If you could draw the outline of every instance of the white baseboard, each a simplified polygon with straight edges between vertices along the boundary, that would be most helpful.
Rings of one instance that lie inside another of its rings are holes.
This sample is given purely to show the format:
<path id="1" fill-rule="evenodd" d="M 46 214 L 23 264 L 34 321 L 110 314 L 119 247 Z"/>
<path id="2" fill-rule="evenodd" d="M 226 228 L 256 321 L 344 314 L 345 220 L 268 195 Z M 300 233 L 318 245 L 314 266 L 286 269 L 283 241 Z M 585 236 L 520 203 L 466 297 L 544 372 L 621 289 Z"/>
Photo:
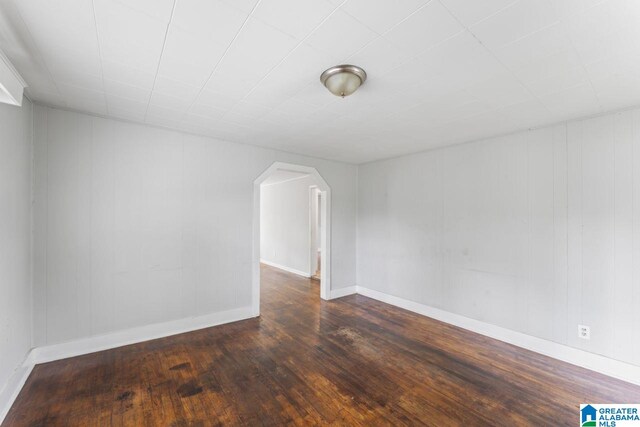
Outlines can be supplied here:
<path id="1" fill-rule="evenodd" d="M 251 306 L 237 309 L 195 317 L 182 319 L 139 327 L 98 336 L 85 338 L 68 342 L 33 348 L 28 357 L 28 364 L 38 364 L 91 353 L 155 339 L 242 320 L 253 317 Z"/>
<path id="2" fill-rule="evenodd" d="M 27 380 L 34 366 L 34 365 L 27 362 L 28 355 L 23 363 L 12 373 L 4 387 L 0 392 L 0 425 L 1 425 L 17 397 Z"/>
<path id="3" fill-rule="evenodd" d="M 0 423 L 1 425 L 35 365 L 39 364 L 114 348 L 201 329 L 255 317 L 250 306 L 196 317 L 182 319 L 134 328 L 98 336 L 85 338 L 63 343 L 33 348 L 26 357 L 24 362 L 12 375 L 5 386 L 0 392 Z"/>
<path id="4" fill-rule="evenodd" d="M 333 290 L 330 291 L 330 299 L 334 299 L 339 298 L 357 293 L 357 287 L 355 286 L 348 286 L 350 287 L 341 288 Z"/>
<path id="5" fill-rule="evenodd" d="M 282 265 L 262 259 L 260 259 L 260 263 L 273 267 L 307 278 L 311 277 L 311 275 L 307 272 L 295 269 Z"/>
<path id="6" fill-rule="evenodd" d="M 250 306 L 237 309 L 196 317 L 150 325 L 64 343 L 34 348 L 27 356 L 23 365 L 16 370 L 0 393 L 0 425 L 25 383 L 35 364 L 48 362 L 114 348 L 242 320 L 254 317 Z M 356 293 L 441 321 L 566 362 L 635 384 L 640 385 L 640 367 L 616 360 L 493 325 L 360 286 L 352 286 L 331 291 L 331 299 L 338 298 Z"/>
<path id="7" fill-rule="evenodd" d="M 528 335 L 501 327 L 465 317 L 460 315 L 394 296 L 360 286 L 357 286 L 357 293 L 437 320 L 523 348 L 578 366 L 638 385 L 640 385 L 640 366 L 637 366 L 571 347 Z"/>

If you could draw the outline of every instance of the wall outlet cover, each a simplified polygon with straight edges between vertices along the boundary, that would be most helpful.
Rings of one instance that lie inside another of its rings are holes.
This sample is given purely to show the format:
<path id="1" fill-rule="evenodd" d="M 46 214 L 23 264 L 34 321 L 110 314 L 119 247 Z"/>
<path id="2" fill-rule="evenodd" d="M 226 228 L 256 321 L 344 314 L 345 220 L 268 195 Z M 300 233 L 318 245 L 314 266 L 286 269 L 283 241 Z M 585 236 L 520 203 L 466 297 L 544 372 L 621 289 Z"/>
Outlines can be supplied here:
<path id="1" fill-rule="evenodd" d="M 590 338 L 590 327 L 585 325 L 578 325 L 578 337 L 582 339 L 589 340 Z"/>

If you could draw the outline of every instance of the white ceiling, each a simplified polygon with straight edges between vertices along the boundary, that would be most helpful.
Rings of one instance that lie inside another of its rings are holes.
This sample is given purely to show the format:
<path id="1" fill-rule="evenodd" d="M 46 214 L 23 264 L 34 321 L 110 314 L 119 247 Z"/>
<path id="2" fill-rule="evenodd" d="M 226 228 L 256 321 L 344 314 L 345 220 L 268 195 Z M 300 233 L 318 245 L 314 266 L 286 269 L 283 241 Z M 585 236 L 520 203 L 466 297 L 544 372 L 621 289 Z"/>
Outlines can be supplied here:
<path id="1" fill-rule="evenodd" d="M 269 177 L 262 182 L 262 186 L 268 185 L 272 185 L 281 183 L 297 179 L 303 178 L 309 176 L 309 174 L 300 172 L 281 169 L 278 169 L 272 173 Z"/>
<path id="2" fill-rule="evenodd" d="M 227 0 L 0 0 L 0 46 L 29 83 L 28 94 L 36 101 L 66 108 L 180 129 L 222 139 L 356 163 L 452 144 L 640 104 L 640 0 Z M 347 62 L 364 67 L 370 78 L 356 94 L 346 99 L 335 98 L 319 82 L 319 74 L 330 66 Z"/>

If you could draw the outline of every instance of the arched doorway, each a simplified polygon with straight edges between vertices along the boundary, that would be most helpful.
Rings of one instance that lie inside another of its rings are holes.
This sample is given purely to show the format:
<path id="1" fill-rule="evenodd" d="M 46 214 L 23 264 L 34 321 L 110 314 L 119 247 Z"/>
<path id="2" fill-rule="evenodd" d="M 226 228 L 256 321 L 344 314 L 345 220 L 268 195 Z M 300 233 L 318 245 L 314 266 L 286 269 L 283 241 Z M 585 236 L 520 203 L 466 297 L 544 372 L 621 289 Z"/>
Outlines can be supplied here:
<path id="1" fill-rule="evenodd" d="M 252 280 L 252 312 L 254 316 L 259 316 L 260 312 L 260 202 L 260 185 L 277 171 L 288 171 L 304 173 L 312 175 L 317 184 L 317 189 L 322 200 L 320 212 L 322 227 L 320 232 L 321 250 L 323 260 L 321 264 L 320 297 L 328 301 L 331 287 L 331 256 L 330 252 L 331 220 L 331 191 L 329 186 L 315 168 L 311 167 L 281 162 L 275 162 L 254 181 L 253 224 Z"/>

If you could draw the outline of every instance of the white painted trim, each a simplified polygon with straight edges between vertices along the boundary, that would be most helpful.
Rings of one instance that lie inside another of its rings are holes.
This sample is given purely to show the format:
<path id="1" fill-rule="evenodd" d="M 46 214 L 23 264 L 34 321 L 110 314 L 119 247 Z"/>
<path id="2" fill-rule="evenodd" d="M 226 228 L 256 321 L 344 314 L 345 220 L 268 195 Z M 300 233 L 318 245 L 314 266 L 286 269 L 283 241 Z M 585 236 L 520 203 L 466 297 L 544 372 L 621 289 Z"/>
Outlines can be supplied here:
<path id="1" fill-rule="evenodd" d="M 4 387 L 0 392 L 0 424 L 2 424 L 11 407 L 22 389 L 33 369 L 34 365 L 29 363 L 28 362 L 28 354 L 23 363 L 12 373 Z"/>
<path id="2" fill-rule="evenodd" d="M 261 258 L 260 263 L 273 267 L 307 278 L 311 277 L 311 275 L 307 272 L 295 269 L 282 265 L 265 260 Z"/>
<path id="3" fill-rule="evenodd" d="M 356 294 L 357 292 L 357 287 L 355 286 L 348 286 L 350 287 L 341 288 L 333 290 L 330 291 L 330 299 L 334 299 L 339 298 L 350 295 Z"/>
<path id="4" fill-rule="evenodd" d="M 254 317 L 250 306 L 201 316 L 182 319 L 139 327 L 53 345 L 38 347 L 31 350 L 20 367 L 15 370 L 5 386 L 0 392 L 0 423 L 1 425 L 35 365 L 110 349 L 206 328 L 242 320 Z"/>
<path id="5" fill-rule="evenodd" d="M 27 356 L 23 364 L 16 369 L 0 393 L 0 424 L 2 423 L 29 376 L 35 364 L 48 362 L 128 345 L 255 317 L 252 307 L 244 307 L 228 311 L 145 326 L 59 344 L 34 348 Z M 415 302 L 360 286 L 351 286 L 330 291 L 331 299 L 338 298 L 357 293 L 443 322 L 511 344 L 631 383 L 640 385 L 640 367 L 549 341 L 469 318 Z"/>
<path id="6" fill-rule="evenodd" d="M 309 246 L 309 258 L 308 262 L 309 268 L 309 274 L 311 278 L 317 270 L 317 248 L 314 259 L 314 249 L 313 247 L 317 241 L 317 236 L 315 235 L 317 231 L 317 219 L 316 215 L 317 211 L 315 204 L 317 203 L 317 198 L 316 194 L 317 186 L 313 185 L 308 188 L 309 194 L 309 210 L 308 208 L 309 228 L 308 238 Z"/>
<path id="7" fill-rule="evenodd" d="M 260 185 L 275 171 L 280 169 L 306 173 L 312 176 L 316 182 L 323 202 L 321 212 L 321 221 L 324 226 L 322 230 L 321 242 L 323 261 L 321 266 L 320 297 L 326 300 L 330 299 L 331 280 L 331 188 L 315 168 L 311 167 L 281 162 L 275 162 L 254 180 L 253 218 L 252 271 L 252 314 L 258 317 L 260 313 Z"/>
<path id="8" fill-rule="evenodd" d="M 5 95 L 0 97 L 0 99 L 6 98 L 1 102 L 20 107 L 21 108 L 24 94 L 24 89 L 27 85 L 23 78 L 21 76 L 5 54 L 0 49 L 0 94 Z"/>
<path id="9" fill-rule="evenodd" d="M 1 49 L 0 51 L 0 58 L 6 65 L 10 70 L 16 79 L 20 84 L 23 88 L 29 87 L 25 81 L 6 55 Z"/>
<path id="10" fill-rule="evenodd" d="M 280 181 L 273 183 L 262 183 L 261 186 L 266 187 L 275 185 L 282 184 L 301 179 L 306 178 L 310 175 L 306 174 L 304 175 L 298 176 L 293 178 L 285 179 L 287 180 Z"/>
<path id="11" fill-rule="evenodd" d="M 452 325 L 514 345 L 569 363 L 638 385 L 640 385 L 640 367 L 574 348 L 476 320 L 395 296 L 387 294 L 361 286 L 357 286 L 357 293 Z"/>
<path id="12" fill-rule="evenodd" d="M 96 352 L 165 337 L 247 319 L 253 317 L 251 306 L 195 317 L 182 319 L 133 328 L 98 336 L 85 338 L 68 342 L 34 348 L 27 357 L 28 363 L 37 364 Z"/>

